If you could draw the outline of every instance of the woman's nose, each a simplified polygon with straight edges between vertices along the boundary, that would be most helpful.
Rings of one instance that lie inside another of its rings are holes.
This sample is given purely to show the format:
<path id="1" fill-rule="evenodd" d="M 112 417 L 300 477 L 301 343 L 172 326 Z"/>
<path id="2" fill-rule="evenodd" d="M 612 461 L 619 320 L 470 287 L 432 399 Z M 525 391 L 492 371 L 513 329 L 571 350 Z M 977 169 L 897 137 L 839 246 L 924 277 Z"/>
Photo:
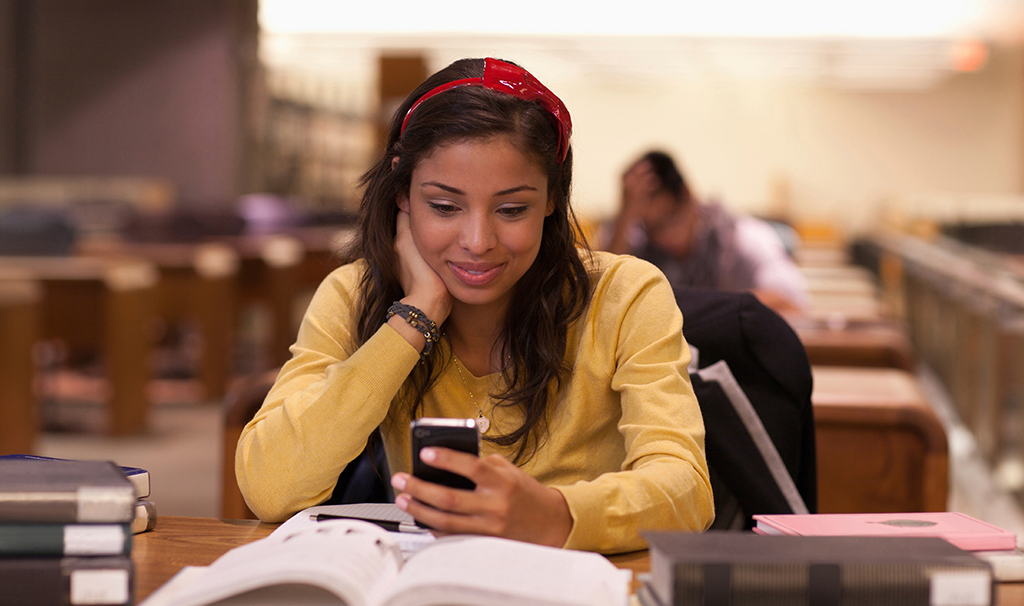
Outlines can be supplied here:
<path id="1" fill-rule="evenodd" d="M 461 233 L 461 240 L 460 245 L 469 252 L 475 255 L 481 255 L 491 249 L 496 245 L 496 233 L 490 216 L 481 216 L 473 214 L 467 217 Z"/>

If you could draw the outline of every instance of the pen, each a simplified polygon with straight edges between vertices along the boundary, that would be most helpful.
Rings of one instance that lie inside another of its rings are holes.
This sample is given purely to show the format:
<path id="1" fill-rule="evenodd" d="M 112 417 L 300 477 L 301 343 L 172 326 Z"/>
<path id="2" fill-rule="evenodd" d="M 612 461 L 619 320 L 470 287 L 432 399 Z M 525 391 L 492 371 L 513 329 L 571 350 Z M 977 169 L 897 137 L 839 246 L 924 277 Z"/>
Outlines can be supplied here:
<path id="1" fill-rule="evenodd" d="M 346 519 L 359 520 L 369 522 L 379 526 L 384 529 L 391 532 L 418 533 L 426 533 L 430 531 L 417 525 L 403 522 L 363 518 L 350 516 L 327 514 L 321 513 L 311 517 L 317 522 L 326 520 L 337 519 Z"/>

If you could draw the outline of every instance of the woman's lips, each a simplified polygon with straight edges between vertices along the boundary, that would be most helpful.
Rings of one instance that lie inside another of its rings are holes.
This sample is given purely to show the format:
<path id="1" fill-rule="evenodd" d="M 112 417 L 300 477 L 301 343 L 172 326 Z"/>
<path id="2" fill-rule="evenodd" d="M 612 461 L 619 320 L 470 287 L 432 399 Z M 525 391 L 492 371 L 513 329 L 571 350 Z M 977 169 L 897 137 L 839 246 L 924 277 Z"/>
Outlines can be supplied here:
<path id="1" fill-rule="evenodd" d="M 488 265 L 472 264 L 461 264 L 449 263 L 450 266 L 455 276 L 468 285 L 475 286 L 480 286 L 485 285 L 495 279 L 501 271 L 502 265 L 486 264 Z"/>

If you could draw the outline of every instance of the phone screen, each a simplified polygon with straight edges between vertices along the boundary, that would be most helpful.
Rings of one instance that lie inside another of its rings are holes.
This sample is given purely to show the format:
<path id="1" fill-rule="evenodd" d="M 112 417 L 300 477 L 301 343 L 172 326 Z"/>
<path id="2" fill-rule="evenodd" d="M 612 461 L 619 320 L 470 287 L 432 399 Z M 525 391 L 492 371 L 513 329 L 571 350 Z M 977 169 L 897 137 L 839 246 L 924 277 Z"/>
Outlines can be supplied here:
<path id="1" fill-rule="evenodd" d="M 433 467 L 421 461 L 419 455 L 421 449 L 428 446 L 438 446 L 469 453 L 475 455 L 479 455 L 479 432 L 475 421 L 471 419 L 424 418 L 411 421 L 411 435 L 413 466 L 413 476 L 431 482 L 455 488 L 471 490 L 475 488 L 475 483 L 463 476 Z"/>

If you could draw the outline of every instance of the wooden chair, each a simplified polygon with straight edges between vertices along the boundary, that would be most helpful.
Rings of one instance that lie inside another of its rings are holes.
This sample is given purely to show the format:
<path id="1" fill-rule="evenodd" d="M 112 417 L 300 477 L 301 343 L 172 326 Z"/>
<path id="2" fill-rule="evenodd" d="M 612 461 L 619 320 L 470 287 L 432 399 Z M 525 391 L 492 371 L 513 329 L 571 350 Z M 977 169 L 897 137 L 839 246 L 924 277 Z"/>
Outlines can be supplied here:
<path id="1" fill-rule="evenodd" d="M 256 519 L 256 515 L 248 508 L 238 487 L 234 468 L 235 450 L 243 428 L 250 421 L 261 406 L 276 378 L 279 368 L 245 378 L 231 388 L 225 397 L 223 407 L 222 472 L 222 488 L 221 517 L 229 519 Z"/>
<path id="2" fill-rule="evenodd" d="M 26 279 L 0 279 L 0 365 L 0 426 L 0 454 L 31 454 L 37 430 L 35 400 L 33 389 L 35 367 L 32 357 L 32 349 L 39 335 L 39 325 L 41 313 L 42 287 L 39 283 Z"/>

